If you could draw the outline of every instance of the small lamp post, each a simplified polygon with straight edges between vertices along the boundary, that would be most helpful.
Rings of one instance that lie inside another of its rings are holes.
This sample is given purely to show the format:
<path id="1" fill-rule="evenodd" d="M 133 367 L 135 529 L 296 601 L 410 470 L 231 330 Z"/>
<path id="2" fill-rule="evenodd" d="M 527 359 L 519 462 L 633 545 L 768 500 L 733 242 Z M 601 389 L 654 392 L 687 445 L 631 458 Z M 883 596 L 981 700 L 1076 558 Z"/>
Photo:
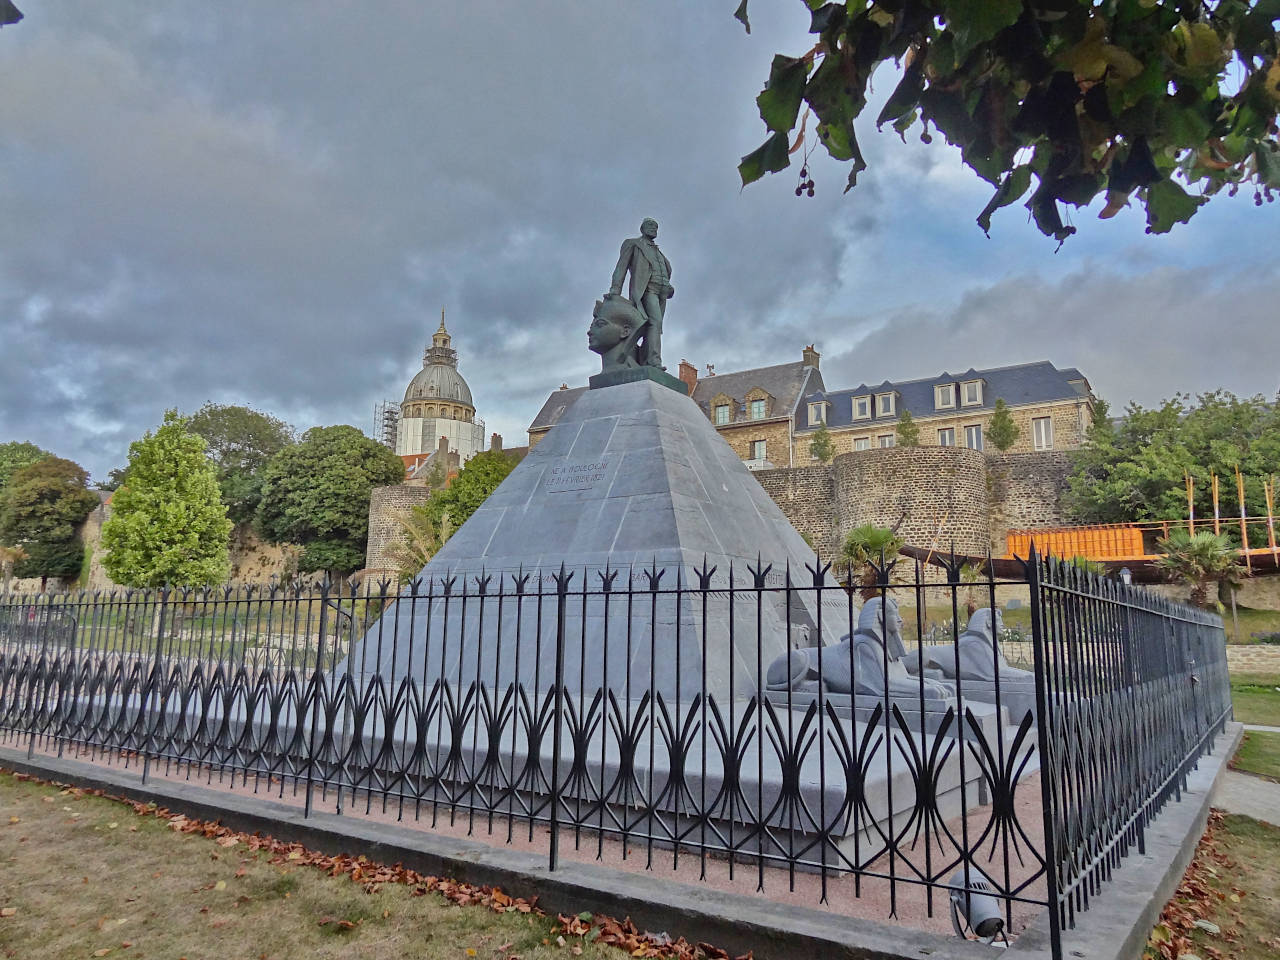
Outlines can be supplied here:
<path id="1" fill-rule="evenodd" d="M 1122 582 L 1127 586 L 1132 583 L 1132 573 L 1128 567 L 1123 567 L 1119 570 L 1118 574 Z"/>

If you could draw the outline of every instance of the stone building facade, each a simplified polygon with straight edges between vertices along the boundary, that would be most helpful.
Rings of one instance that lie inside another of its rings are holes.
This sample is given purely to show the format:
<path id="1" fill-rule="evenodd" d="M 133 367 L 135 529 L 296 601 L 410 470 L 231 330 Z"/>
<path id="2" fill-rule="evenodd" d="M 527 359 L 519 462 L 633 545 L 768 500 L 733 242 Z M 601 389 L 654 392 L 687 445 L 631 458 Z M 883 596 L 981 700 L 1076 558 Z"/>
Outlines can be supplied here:
<path id="1" fill-rule="evenodd" d="M 920 445 L 960 447 L 981 451 L 993 449 L 987 439 L 996 402 L 1003 399 L 1019 435 L 1007 453 L 1060 451 L 1080 448 L 1092 419 L 1094 399 L 1087 379 L 1075 368 L 1058 369 L 1047 360 L 1024 364 L 938 376 L 911 381 L 891 382 L 807 394 L 794 429 L 796 463 L 812 458 L 809 448 L 814 433 L 825 425 L 832 438 L 836 454 L 895 446 L 903 413 L 909 411 L 918 431 Z"/>

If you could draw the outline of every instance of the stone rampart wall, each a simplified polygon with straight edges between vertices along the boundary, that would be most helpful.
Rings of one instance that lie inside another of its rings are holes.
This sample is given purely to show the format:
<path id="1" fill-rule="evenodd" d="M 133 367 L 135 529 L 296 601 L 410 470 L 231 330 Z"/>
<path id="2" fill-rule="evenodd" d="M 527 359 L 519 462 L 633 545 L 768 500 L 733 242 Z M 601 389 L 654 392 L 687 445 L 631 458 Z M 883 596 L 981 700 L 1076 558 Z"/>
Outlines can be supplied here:
<path id="1" fill-rule="evenodd" d="M 756 472 L 756 477 L 798 530 L 807 535 L 824 555 L 834 555 L 850 530 L 865 523 L 895 527 L 911 545 L 949 550 L 953 543 L 957 552 L 1004 554 L 1007 530 L 1069 523 L 1062 504 L 1071 458 L 1066 452 L 986 454 L 964 448 L 896 447 L 880 448 L 838 455 L 831 464 Z"/>
<path id="2" fill-rule="evenodd" d="M 826 466 L 757 471 L 753 474 L 799 532 L 807 538 L 813 548 L 827 558 L 839 552 L 839 528 L 835 512 L 835 480 L 832 470 Z"/>
<path id="3" fill-rule="evenodd" d="M 390 548 L 402 539 L 401 520 L 413 505 L 427 502 L 433 491 L 426 487 L 403 484 L 376 488 L 371 493 L 369 517 L 369 531 L 366 550 L 366 570 L 395 571 L 397 564 L 387 555 Z"/>
<path id="4" fill-rule="evenodd" d="M 925 547 L 933 546 L 968 553 L 985 553 L 991 540 L 984 454 L 964 448 L 919 447 L 894 447 L 843 454 L 833 459 L 836 516 L 842 535 L 857 526 L 868 523 L 896 529 L 907 543 Z"/>

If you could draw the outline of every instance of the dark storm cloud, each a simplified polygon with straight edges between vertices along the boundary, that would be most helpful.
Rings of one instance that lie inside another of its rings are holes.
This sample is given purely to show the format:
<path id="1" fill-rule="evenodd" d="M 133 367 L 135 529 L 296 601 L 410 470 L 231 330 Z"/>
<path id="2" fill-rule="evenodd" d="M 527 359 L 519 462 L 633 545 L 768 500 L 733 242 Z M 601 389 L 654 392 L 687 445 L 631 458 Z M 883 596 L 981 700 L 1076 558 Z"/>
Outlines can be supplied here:
<path id="1" fill-rule="evenodd" d="M 802 344 L 817 341 L 828 356 L 871 349 L 903 376 L 925 375 L 920 345 L 875 329 L 890 319 L 911 318 L 929 335 L 974 308 L 1000 313 L 1000 297 L 1027 299 L 1028 287 L 997 283 L 1001 276 L 1038 276 L 1052 288 L 1090 257 L 1107 260 L 1119 283 L 1171 263 L 1187 270 L 1264 256 L 1239 244 L 1264 232 L 1225 216 L 1187 240 L 1131 248 L 1132 224 L 1073 242 L 1057 258 L 1016 213 L 1004 215 L 995 241 L 984 241 L 971 223 L 990 191 L 956 163 L 953 150 L 861 132 L 871 168 L 851 195 L 840 196 L 846 170 L 815 156 L 816 199 L 794 198 L 795 169 L 740 192 L 733 166 L 764 137 L 753 103 L 774 52 L 807 49 L 803 10 L 755 10 L 751 38 L 716 4 L 386 4 L 374 9 L 346 0 L 156 10 L 144 3 L 87 4 L 45 2 L 0 41 L 0 413 L 0 439 L 31 439 L 104 474 L 170 406 L 191 412 L 206 401 L 250 403 L 304 427 L 341 421 L 368 427 L 374 401 L 400 396 L 444 307 L 482 418 L 514 444 L 548 391 L 592 372 L 584 334 L 592 303 L 606 290 L 620 241 L 653 215 L 676 270 L 664 354 L 727 370 L 797 357 Z M 1063 340 L 1047 325 L 1040 354 L 1086 368 L 1087 340 Z M 991 364 L 1001 349 L 970 346 L 963 365 Z"/>

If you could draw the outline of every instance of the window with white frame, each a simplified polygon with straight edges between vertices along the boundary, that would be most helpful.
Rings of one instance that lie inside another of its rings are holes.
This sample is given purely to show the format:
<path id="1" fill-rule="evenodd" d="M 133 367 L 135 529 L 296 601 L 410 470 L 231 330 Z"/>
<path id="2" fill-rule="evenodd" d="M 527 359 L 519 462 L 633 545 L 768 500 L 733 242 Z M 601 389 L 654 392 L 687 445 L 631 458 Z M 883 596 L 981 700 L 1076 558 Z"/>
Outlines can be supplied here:
<path id="1" fill-rule="evenodd" d="M 853 419 L 868 419 L 871 415 L 871 396 L 857 396 L 853 398 L 852 407 L 852 415 Z"/>
<path id="2" fill-rule="evenodd" d="M 808 406 L 809 426 L 815 426 L 825 422 L 825 403 L 821 402 L 811 403 Z"/>
<path id="3" fill-rule="evenodd" d="M 882 417 L 890 417 L 894 415 L 895 410 L 894 397 L 893 393 L 876 394 L 876 406 L 877 416 Z"/>
<path id="4" fill-rule="evenodd" d="M 766 440 L 757 440 L 751 442 L 750 449 L 751 455 L 751 459 L 764 461 L 766 458 Z"/>
<path id="5" fill-rule="evenodd" d="M 881 448 L 888 448 L 896 446 L 896 436 L 893 434 L 883 434 L 878 437 L 878 446 Z"/>
<path id="6" fill-rule="evenodd" d="M 962 406 L 979 406 L 983 403 L 982 388 L 983 385 L 981 380 L 973 380 L 962 383 Z"/>
<path id="7" fill-rule="evenodd" d="M 955 446 L 955 428 L 942 428 L 937 431 L 938 443 L 939 446 L 948 447 Z"/>
<path id="8" fill-rule="evenodd" d="M 955 407 L 955 385 L 949 383 L 935 386 L 935 409 L 950 409 Z"/>
<path id="9" fill-rule="evenodd" d="M 717 425 L 727 425 L 730 421 L 730 408 L 728 404 L 720 404 L 715 406 L 714 413 L 714 423 Z"/>
<path id="10" fill-rule="evenodd" d="M 970 425 L 965 427 L 965 445 L 970 449 L 983 451 L 983 432 L 981 424 L 978 425 Z"/>
<path id="11" fill-rule="evenodd" d="M 752 399 L 749 408 L 750 414 L 750 418 L 754 420 L 765 418 L 765 401 L 762 399 Z"/>
<path id="12" fill-rule="evenodd" d="M 853 448 L 856 451 L 862 451 L 869 450 L 871 446 L 871 441 L 869 437 L 859 437 L 854 439 Z"/>
<path id="13" fill-rule="evenodd" d="M 1035 451 L 1053 450 L 1053 423 L 1050 417 L 1032 418 L 1033 443 Z"/>

